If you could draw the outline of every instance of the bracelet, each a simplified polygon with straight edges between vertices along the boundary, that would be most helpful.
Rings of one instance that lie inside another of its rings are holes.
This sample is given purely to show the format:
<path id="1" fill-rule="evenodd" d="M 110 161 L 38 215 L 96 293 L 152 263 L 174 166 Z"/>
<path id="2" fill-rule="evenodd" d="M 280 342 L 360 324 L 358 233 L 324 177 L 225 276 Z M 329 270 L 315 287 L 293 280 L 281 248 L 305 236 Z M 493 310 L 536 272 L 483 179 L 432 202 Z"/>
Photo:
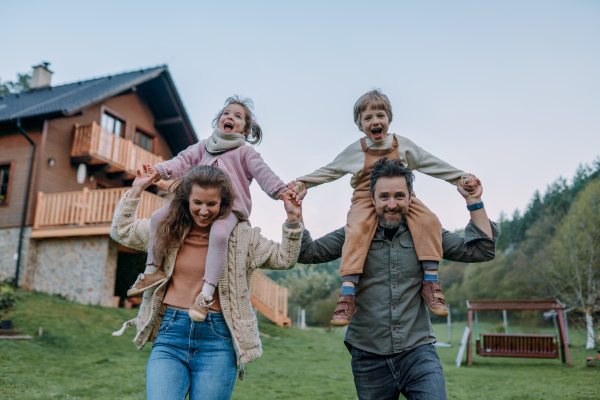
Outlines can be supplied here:
<path id="1" fill-rule="evenodd" d="M 294 223 L 290 223 L 286 221 L 285 223 L 285 227 L 288 228 L 298 228 L 300 226 L 300 222 L 299 221 Z"/>
<path id="2" fill-rule="evenodd" d="M 480 203 L 476 203 L 469 205 L 467 205 L 467 209 L 470 211 L 474 211 L 480 209 L 484 207 L 484 203 L 482 202 L 478 202 Z"/>

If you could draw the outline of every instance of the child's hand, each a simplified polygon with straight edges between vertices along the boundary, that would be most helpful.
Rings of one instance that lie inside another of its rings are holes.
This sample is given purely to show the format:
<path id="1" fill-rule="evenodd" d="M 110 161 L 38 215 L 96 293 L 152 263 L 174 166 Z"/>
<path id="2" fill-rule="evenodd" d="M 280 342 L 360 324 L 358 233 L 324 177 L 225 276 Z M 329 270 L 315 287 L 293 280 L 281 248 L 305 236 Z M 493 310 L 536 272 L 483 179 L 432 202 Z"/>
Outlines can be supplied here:
<path id="1" fill-rule="evenodd" d="M 172 184 L 172 182 L 165 181 L 161 179 L 159 175 L 157 170 L 153 168 L 153 166 L 149 164 L 143 164 L 141 169 L 146 170 L 148 174 L 151 174 L 156 173 L 158 178 L 151 183 L 157 186 L 161 189 L 164 190 L 168 190 Z M 139 169 L 138 172 L 140 171 Z"/>
<path id="2" fill-rule="evenodd" d="M 475 193 L 481 184 L 480 180 L 474 175 L 472 174 L 465 174 L 467 175 L 463 175 L 460 179 L 460 183 L 463 188 L 471 195 Z"/>
<path id="3" fill-rule="evenodd" d="M 481 183 L 479 179 L 475 175 L 471 174 L 466 174 L 468 175 L 463 175 L 457 184 L 457 189 L 465 199 L 472 198 L 480 198 L 483 192 L 483 188 Z"/>
<path id="4" fill-rule="evenodd" d="M 137 198 L 141 197 L 141 193 L 152 184 L 159 180 L 160 180 L 156 171 L 152 172 L 152 167 L 149 165 L 143 165 L 141 170 L 137 169 L 137 175 L 132 184 L 132 189 L 128 193 L 128 198 Z"/>
<path id="5" fill-rule="evenodd" d="M 299 195 L 299 199 L 303 199 L 305 196 L 307 192 L 306 186 L 304 182 L 302 181 L 298 181 L 294 180 L 289 183 L 288 184 L 289 189 Z"/>

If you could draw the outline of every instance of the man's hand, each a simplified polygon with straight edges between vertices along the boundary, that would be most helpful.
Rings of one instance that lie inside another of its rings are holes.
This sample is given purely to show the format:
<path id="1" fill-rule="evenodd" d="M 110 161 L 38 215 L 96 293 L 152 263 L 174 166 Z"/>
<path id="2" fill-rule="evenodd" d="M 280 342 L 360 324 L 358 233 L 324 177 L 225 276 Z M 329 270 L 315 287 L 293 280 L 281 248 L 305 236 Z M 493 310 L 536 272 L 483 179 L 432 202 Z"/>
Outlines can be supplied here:
<path id="1" fill-rule="evenodd" d="M 480 180 L 474 175 L 472 174 L 466 174 L 462 176 L 461 175 L 460 182 L 464 189 L 468 191 L 469 193 L 473 193 L 481 184 Z"/>
<path id="2" fill-rule="evenodd" d="M 476 182 L 476 185 L 472 186 L 469 192 L 465 187 L 467 184 L 461 178 L 457 184 L 457 189 L 466 200 L 467 205 L 470 205 L 483 202 L 481 198 L 483 191 L 483 187 L 479 179 L 475 175 L 469 174 L 470 179 L 466 179 L 472 181 Z M 470 212 L 472 222 L 476 225 L 491 238 L 493 237 L 492 227 L 488 218 L 485 207 L 484 207 L 471 211 Z"/>
<path id="3" fill-rule="evenodd" d="M 148 164 L 143 164 L 141 172 L 138 168 L 137 175 L 132 185 L 132 189 L 127 192 L 127 198 L 131 199 L 135 199 L 140 198 L 143 191 L 151 185 L 159 180 L 158 173 L 157 171 L 153 170 L 152 166 Z"/>
<path id="4" fill-rule="evenodd" d="M 287 190 L 282 196 L 282 198 L 287 215 L 287 219 L 286 222 L 291 223 L 302 222 L 302 208 L 301 206 L 302 202 L 297 194 L 291 190 Z"/>
<path id="5" fill-rule="evenodd" d="M 483 188 L 481 182 L 475 175 L 471 174 L 467 174 L 462 176 L 457 183 L 457 189 L 462 196 L 467 200 L 468 205 L 476 203 L 481 202 L 481 197 L 483 192 Z"/>

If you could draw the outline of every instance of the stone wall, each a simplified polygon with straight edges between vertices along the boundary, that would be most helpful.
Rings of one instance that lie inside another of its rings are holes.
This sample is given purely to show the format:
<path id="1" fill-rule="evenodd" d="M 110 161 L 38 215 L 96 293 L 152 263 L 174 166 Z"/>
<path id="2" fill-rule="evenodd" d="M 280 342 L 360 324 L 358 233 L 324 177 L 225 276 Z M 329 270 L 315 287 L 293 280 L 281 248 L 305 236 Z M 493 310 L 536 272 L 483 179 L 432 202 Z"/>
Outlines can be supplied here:
<path id="1" fill-rule="evenodd" d="M 16 270 L 16 260 L 15 256 L 18 249 L 18 243 L 20 228 L 10 228 L 0 229 L 0 282 L 8 278 L 14 278 Z M 21 282 L 31 261 L 29 260 L 30 239 L 32 228 L 30 227 L 25 227 L 24 232 L 24 237 L 21 254 L 22 254 L 19 275 L 19 285 Z"/>
<path id="2" fill-rule="evenodd" d="M 54 294 L 60 294 L 71 300 L 84 304 L 90 304 L 106 306 L 112 306 L 114 290 L 118 249 L 116 242 L 112 241 L 109 236 L 92 236 L 88 237 L 52 238 L 36 240 L 32 258 L 32 268 L 27 271 L 26 285 L 29 289 Z"/>

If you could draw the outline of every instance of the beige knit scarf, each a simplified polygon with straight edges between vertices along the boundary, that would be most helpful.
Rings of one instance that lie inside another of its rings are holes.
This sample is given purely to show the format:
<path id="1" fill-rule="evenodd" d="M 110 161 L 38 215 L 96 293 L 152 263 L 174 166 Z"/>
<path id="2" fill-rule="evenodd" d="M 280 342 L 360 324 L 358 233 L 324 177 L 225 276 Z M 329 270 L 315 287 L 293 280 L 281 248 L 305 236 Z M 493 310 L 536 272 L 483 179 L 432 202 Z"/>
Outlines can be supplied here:
<path id="1" fill-rule="evenodd" d="M 222 153 L 229 150 L 236 148 L 245 144 L 246 137 L 240 133 L 225 133 L 218 128 L 215 128 L 212 134 L 208 139 L 206 143 L 206 150 L 213 154 L 217 153 Z"/>

